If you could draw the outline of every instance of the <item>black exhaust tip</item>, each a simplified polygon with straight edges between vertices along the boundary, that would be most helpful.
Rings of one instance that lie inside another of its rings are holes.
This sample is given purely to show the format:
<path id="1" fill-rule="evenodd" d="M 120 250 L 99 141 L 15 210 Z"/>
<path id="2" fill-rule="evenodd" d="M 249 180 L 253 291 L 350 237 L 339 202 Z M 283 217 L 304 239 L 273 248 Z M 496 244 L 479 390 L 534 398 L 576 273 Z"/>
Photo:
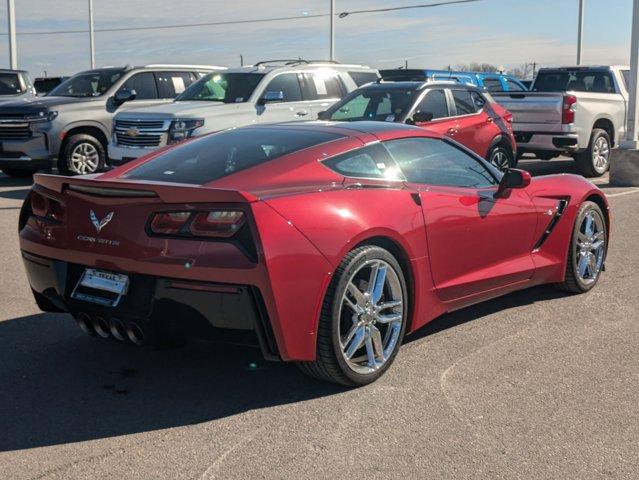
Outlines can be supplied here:
<path id="1" fill-rule="evenodd" d="M 75 321 L 82 330 L 82 331 L 91 336 L 93 336 L 96 334 L 91 317 L 87 313 L 81 312 L 74 316 Z"/>
<path id="2" fill-rule="evenodd" d="M 125 325 L 122 321 L 116 318 L 111 318 L 109 322 L 109 326 L 110 332 L 113 337 L 119 341 L 125 341 L 128 337 Z"/>
<path id="3" fill-rule="evenodd" d="M 100 316 L 93 317 L 93 327 L 98 336 L 105 339 L 110 337 L 111 333 L 109 322 L 105 318 Z"/>
<path id="4" fill-rule="evenodd" d="M 129 322 L 126 329 L 126 333 L 130 341 L 136 345 L 141 346 L 144 344 L 145 339 L 145 335 L 144 331 L 141 326 L 134 322 Z"/>

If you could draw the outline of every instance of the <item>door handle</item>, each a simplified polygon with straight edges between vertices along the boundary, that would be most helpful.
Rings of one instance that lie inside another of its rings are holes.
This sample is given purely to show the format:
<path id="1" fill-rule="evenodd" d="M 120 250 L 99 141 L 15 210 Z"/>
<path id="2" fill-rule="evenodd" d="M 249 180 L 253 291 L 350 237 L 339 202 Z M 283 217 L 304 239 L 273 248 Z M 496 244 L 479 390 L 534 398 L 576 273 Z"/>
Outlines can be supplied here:
<path id="1" fill-rule="evenodd" d="M 488 117 L 487 119 L 487 123 L 493 123 L 494 121 L 495 120 L 491 117 Z"/>
<path id="2" fill-rule="evenodd" d="M 308 111 L 306 110 L 301 110 L 297 112 L 296 112 L 295 116 L 297 116 L 299 117 L 308 115 Z"/>
<path id="3" fill-rule="evenodd" d="M 452 127 L 447 130 L 447 133 L 453 135 L 451 134 L 455 134 L 458 130 L 454 128 L 453 129 Z"/>

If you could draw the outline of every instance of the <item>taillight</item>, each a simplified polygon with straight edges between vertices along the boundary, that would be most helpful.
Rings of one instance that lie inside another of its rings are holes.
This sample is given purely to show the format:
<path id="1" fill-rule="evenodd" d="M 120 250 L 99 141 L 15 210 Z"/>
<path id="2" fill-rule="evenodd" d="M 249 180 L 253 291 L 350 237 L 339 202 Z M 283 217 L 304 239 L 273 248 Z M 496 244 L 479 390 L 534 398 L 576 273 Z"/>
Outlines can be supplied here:
<path id="1" fill-rule="evenodd" d="M 162 235 L 176 235 L 188 237 L 229 238 L 236 234 L 245 223 L 245 218 L 243 212 L 239 211 L 225 210 L 212 210 L 214 211 L 161 212 L 154 214 L 150 224 L 150 229 L 153 234 Z"/>
<path id="2" fill-rule="evenodd" d="M 575 113 L 573 109 L 573 105 L 576 104 L 577 100 L 576 96 L 572 95 L 566 95 L 563 97 L 562 118 L 562 124 L 567 124 L 574 123 Z"/>
<path id="3" fill-rule="evenodd" d="M 209 212 L 201 212 L 196 214 L 190 226 L 191 233 L 196 236 L 217 237 L 228 238 L 233 236 L 241 227 L 244 223 L 244 216 L 243 212 L 237 211 L 213 211 Z"/>
<path id="4" fill-rule="evenodd" d="M 64 210 L 63 204 L 49 197 L 40 194 L 36 192 L 31 192 L 30 199 L 30 203 L 31 211 L 35 216 L 59 222 L 63 222 Z"/>
<path id="5" fill-rule="evenodd" d="M 164 212 L 155 214 L 151 223 L 150 228 L 153 233 L 166 235 L 179 234 L 191 215 L 191 212 Z"/>

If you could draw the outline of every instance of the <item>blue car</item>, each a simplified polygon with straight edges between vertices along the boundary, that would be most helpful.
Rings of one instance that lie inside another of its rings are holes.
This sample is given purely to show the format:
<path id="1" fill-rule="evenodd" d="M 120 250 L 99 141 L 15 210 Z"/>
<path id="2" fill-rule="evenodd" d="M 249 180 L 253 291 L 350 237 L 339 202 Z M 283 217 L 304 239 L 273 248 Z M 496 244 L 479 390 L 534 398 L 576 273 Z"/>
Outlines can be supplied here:
<path id="1" fill-rule="evenodd" d="M 455 80 L 462 83 L 469 83 L 485 89 L 490 92 L 529 91 L 521 81 L 514 77 L 507 75 L 497 73 L 475 72 L 468 72 L 441 70 L 425 69 L 389 69 L 387 70 L 380 70 L 380 74 L 383 80 L 394 81 L 415 81 L 438 80 Z"/>

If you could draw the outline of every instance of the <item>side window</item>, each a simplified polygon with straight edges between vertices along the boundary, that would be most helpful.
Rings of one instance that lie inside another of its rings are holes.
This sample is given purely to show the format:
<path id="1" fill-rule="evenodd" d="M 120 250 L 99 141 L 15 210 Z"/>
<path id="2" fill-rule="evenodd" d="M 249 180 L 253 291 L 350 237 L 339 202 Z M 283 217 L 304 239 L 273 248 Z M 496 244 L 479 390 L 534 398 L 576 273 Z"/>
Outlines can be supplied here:
<path id="1" fill-rule="evenodd" d="M 282 92 L 284 97 L 282 102 L 293 102 L 302 100 L 302 96 L 301 89 L 297 73 L 286 73 L 277 76 L 269 83 L 264 92 L 269 91 Z"/>
<path id="2" fill-rule="evenodd" d="M 508 88 L 508 91 L 525 91 L 525 89 L 517 82 L 511 79 L 506 78 L 505 81 Z"/>
<path id="3" fill-rule="evenodd" d="M 395 180 L 402 180 L 403 178 L 399 170 L 382 145 L 378 143 L 354 150 L 331 158 L 323 162 L 325 166 L 346 177 Z"/>
<path id="4" fill-rule="evenodd" d="M 475 91 L 471 91 L 471 97 L 476 108 L 478 112 L 479 111 L 483 109 L 486 103 L 486 99 L 479 93 Z"/>
<path id="5" fill-rule="evenodd" d="M 303 74 L 305 81 L 306 90 L 305 93 L 305 99 L 310 100 L 319 100 L 333 98 L 341 98 L 344 94 L 341 81 L 336 72 L 330 71 L 329 72 L 323 73 L 316 72 Z"/>
<path id="6" fill-rule="evenodd" d="M 137 94 L 134 100 L 139 100 L 158 99 L 158 93 L 155 78 L 153 72 L 141 72 L 134 75 L 127 80 L 121 88 L 122 89 L 131 90 L 135 90 Z"/>
<path id="7" fill-rule="evenodd" d="M 359 87 L 365 84 L 377 81 L 378 77 L 377 72 L 359 72 L 353 71 L 355 72 L 348 72 L 348 73 L 356 85 Z"/>
<path id="8" fill-rule="evenodd" d="M 479 110 L 476 105 L 472 97 L 470 90 L 452 90 L 452 93 L 457 112 L 457 115 L 463 115 L 474 114 Z"/>
<path id="9" fill-rule="evenodd" d="M 503 91 L 503 87 L 500 78 L 497 78 L 493 77 L 491 78 L 484 78 L 483 83 L 485 88 L 489 91 Z"/>
<path id="10" fill-rule="evenodd" d="M 443 186 L 474 188 L 485 188 L 495 186 L 498 182 L 488 169 L 481 162 L 462 150 L 442 140 L 430 138 L 415 137 L 385 142 L 386 147 L 399 166 L 403 174 L 409 182 Z"/>
<path id="11" fill-rule="evenodd" d="M 190 72 L 156 72 L 155 74 L 157 82 L 159 98 L 173 98 L 180 94 L 195 81 L 195 75 Z"/>
<path id="12" fill-rule="evenodd" d="M 428 113 L 432 113 L 433 119 L 444 118 L 449 116 L 448 106 L 444 90 L 429 90 L 416 108 L 414 112 Z"/>

